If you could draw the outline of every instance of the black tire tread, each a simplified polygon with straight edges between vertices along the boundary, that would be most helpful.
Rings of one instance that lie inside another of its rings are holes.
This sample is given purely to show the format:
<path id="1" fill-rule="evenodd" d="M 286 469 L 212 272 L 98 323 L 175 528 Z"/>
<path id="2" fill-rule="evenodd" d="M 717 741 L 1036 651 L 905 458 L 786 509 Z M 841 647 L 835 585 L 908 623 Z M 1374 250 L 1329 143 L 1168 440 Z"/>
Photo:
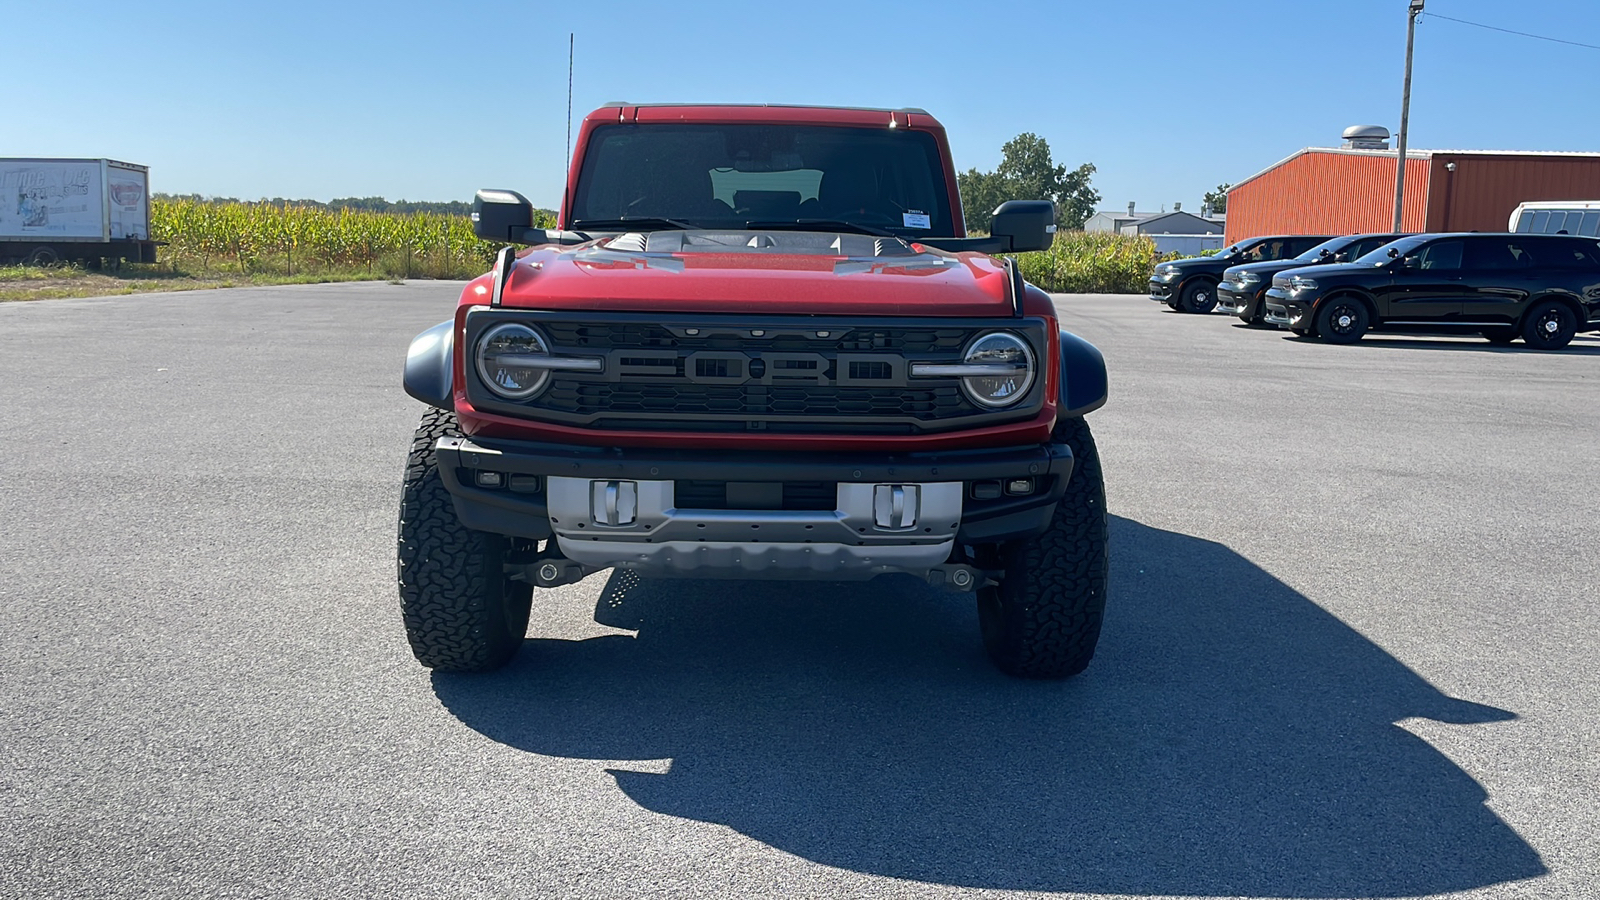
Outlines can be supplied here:
<path id="1" fill-rule="evenodd" d="M 1100 461 L 1089 426 L 1081 417 L 1058 424 L 1053 439 L 1071 445 L 1075 459 L 1074 470 L 1048 530 L 1034 540 L 1007 543 L 1000 548 L 1000 561 L 1006 572 L 998 587 L 985 587 L 978 596 L 986 648 L 995 664 L 1007 674 L 1031 678 L 1065 678 L 1082 672 L 1093 657 L 1102 626 L 1108 584 L 1108 523 Z"/>
<path id="2" fill-rule="evenodd" d="M 429 408 L 415 433 L 406 464 L 400 511 L 397 553 L 399 594 L 402 617 L 413 653 L 423 666 L 444 671 L 487 671 L 501 667 L 513 657 L 525 636 L 532 587 L 507 582 L 500 571 L 508 543 L 503 537 L 466 528 L 459 520 L 446 487 L 439 475 L 434 446 L 439 437 L 460 435 L 453 412 Z"/>
<path id="3" fill-rule="evenodd" d="M 1528 310 L 1519 330 L 1525 344 L 1531 348 L 1545 350 L 1559 350 L 1568 346 L 1580 327 L 1581 317 L 1574 315 L 1572 309 L 1559 301 L 1544 300 L 1535 303 Z M 1566 317 L 1566 326 L 1556 338 L 1552 339 L 1538 331 L 1536 327 L 1537 322 L 1544 312 L 1550 309 L 1560 310 Z"/>
<path id="4" fill-rule="evenodd" d="M 1218 300 L 1215 293 L 1217 285 L 1207 280 L 1200 280 L 1190 284 L 1183 289 L 1178 309 L 1183 312 L 1194 314 L 1207 314 L 1213 311 L 1216 307 Z M 1205 304 L 1203 309 L 1195 303 L 1194 296 L 1202 289 L 1208 290 L 1210 298 Z"/>

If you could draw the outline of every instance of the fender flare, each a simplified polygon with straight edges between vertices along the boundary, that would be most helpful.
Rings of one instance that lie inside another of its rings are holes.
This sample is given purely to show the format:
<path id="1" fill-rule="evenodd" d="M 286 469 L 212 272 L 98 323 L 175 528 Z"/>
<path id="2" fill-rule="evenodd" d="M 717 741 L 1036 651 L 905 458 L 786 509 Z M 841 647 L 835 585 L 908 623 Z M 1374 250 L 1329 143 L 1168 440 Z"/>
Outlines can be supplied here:
<path id="1" fill-rule="evenodd" d="M 1346 286 L 1333 289 L 1326 294 L 1318 297 L 1312 304 L 1308 312 L 1313 322 L 1324 304 L 1339 296 L 1351 296 L 1358 300 L 1365 306 L 1370 319 L 1369 328 L 1378 325 L 1380 320 L 1376 299 L 1366 291 L 1354 286 Z"/>
<path id="2" fill-rule="evenodd" d="M 1108 400 L 1108 378 L 1103 354 L 1094 345 L 1072 333 L 1063 330 L 1059 332 L 1060 358 L 1060 395 L 1058 401 L 1058 420 L 1079 417 L 1102 407 Z"/>
<path id="3" fill-rule="evenodd" d="M 412 397 L 430 406 L 453 412 L 452 384 L 454 337 L 454 320 L 438 324 L 417 335 L 410 344 L 404 368 L 403 381 L 404 390 Z"/>

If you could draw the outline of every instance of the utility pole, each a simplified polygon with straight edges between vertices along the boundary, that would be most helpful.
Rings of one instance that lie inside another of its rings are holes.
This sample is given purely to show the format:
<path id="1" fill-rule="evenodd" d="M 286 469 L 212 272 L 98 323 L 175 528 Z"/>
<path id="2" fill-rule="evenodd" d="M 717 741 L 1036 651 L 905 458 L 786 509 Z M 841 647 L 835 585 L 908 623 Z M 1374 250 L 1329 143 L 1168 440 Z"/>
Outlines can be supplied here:
<path id="1" fill-rule="evenodd" d="M 1399 233 L 1402 229 L 1403 207 L 1407 144 L 1415 22 L 1423 10 L 1425 0 L 1409 0 L 1405 65 L 1402 110 L 1397 145 L 1397 164 L 1393 224 L 1393 233 Z"/>

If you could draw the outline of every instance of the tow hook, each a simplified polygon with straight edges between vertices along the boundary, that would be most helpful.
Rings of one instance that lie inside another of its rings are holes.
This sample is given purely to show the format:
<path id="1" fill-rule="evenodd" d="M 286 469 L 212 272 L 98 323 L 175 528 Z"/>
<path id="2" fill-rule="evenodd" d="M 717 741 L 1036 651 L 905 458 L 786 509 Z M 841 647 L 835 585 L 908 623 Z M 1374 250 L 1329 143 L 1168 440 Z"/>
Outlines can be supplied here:
<path id="1" fill-rule="evenodd" d="M 945 587 L 965 592 L 970 592 L 995 583 L 1001 573 L 988 571 L 964 564 L 946 564 L 930 569 L 927 574 L 927 583 L 934 587 Z"/>
<path id="2" fill-rule="evenodd" d="M 503 569 L 509 581 L 519 581 L 531 583 L 539 587 L 554 587 L 577 582 L 598 570 L 573 561 L 564 557 L 546 557 L 532 562 L 505 564 Z"/>

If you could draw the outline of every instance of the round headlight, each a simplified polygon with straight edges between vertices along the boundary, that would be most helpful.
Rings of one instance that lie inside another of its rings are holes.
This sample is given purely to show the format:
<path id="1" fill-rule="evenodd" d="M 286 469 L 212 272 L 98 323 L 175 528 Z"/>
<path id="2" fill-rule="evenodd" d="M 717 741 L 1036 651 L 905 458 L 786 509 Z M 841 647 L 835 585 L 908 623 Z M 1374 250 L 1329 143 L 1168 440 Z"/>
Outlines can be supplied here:
<path id="1" fill-rule="evenodd" d="M 490 328 L 478 341 L 476 360 L 478 374 L 487 387 L 496 394 L 506 399 L 523 400 L 533 396 L 543 389 L 550 377 L 550 367 L 538 365 L 540 358 L 549 358 L 549 346 L 540 333 L 526 325 L 507 323 Z"/>
<path id="2" fill-rule="evenodd" d="M 1027 343 L 1016 335 L 1005 332 L 991 332 L 979 336 L 968 345 L 963 362 L 968 365 L 994 366 L 996 372 L 992 375 L 976 375 L 963 378 L 962 385 L 968 397 L 980 406 L 998 408 L 1014 404 L 1026 394 L 1034 378 L 1034 356 Z"/>

